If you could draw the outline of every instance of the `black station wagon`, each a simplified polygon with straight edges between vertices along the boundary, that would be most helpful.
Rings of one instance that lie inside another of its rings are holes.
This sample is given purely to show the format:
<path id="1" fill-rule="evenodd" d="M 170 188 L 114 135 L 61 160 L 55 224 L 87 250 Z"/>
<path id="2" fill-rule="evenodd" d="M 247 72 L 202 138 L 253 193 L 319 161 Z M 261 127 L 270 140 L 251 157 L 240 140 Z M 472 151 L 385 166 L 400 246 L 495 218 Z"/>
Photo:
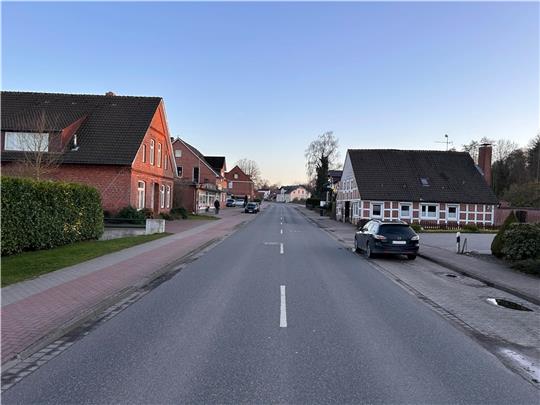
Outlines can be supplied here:
<path id="1" fill-rule="evenodd" d="M 419 249 L 419 237 L 407 223 L 400 221 L 392 221 L 386 222 L 379 220 L 371 220 L 362 227 L 355 235 L 355 251 L 364 251 L 368 258 L 372 258 L 374 254 L 383 254 L 406 255 L 408 259 L 413 260 L 415 259 Z"/>

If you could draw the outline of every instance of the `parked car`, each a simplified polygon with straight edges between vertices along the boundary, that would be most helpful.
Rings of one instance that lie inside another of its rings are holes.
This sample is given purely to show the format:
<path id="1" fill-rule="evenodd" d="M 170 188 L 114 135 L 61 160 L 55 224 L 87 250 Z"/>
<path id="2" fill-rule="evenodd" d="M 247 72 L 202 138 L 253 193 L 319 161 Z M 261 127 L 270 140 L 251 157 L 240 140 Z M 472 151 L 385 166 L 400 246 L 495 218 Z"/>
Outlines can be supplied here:
<path id="1" fill-rule="evenodd" d="M 235 205 L 235 200 L 231 198 L 228 198 L 226 201 L 226 207 L 234 207 Z"/>
<path id="2" fill-rule="evenodd" d="M 413 260 L 416 258 L 419 248 L 419 237 L 407 223 L 400 221 L 393 221 L 371 220 L 364 225 L 360 230 L 356 232 L 354 241 L 356 252 L 363 250 L 368 258 L 372 258 L 374 254 L 383 254 L 406 255 L 408 259 Z"/>
<path id="3" fill-rule="evenodd" d="M 258 204 L 253 202 L 249 202 L 246 206 L 244 210 L 245 213 L 257 213 L 259 212 L 259 208 Z"/>
<path id="4" fill-rule="evenodd" d="M 234 206 L 239 207 L 244 207 L 244 199 L 236 199 L 234 205 Z"/>

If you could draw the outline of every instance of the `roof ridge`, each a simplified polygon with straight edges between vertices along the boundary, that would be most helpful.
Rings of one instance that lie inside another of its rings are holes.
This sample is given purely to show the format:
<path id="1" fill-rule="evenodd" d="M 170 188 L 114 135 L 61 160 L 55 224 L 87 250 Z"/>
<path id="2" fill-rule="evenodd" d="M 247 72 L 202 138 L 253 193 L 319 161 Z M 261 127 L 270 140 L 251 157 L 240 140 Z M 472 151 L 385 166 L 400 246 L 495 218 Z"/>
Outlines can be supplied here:
<path id="1" fill-rule="evenodd" d="M 11 94 L 15 95 L 18 94 L 39 95 L 62 96 L 71 96 L 75 97 L 77 96 L 98 97 L 103 98 L 107 97 L 112 98 L 125 98 L 154 99 L 164 99 L 160 96 L 145 96 L 123 95 L 116 95 L 118 94 L 107 96 L 109 95 L 103 94 L 77 93 L 60 93 L 46 92 L 24 91 L 18 91 L 2 90 L 0 93 L 5 94 Z"/>

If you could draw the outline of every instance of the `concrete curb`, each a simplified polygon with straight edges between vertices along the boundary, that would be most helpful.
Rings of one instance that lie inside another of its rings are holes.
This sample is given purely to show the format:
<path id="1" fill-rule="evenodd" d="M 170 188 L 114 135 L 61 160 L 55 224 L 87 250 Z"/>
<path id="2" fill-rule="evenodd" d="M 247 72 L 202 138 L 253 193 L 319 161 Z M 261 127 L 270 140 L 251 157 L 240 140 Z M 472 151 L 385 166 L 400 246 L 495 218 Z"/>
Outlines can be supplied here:
<path id="1" fill-rule="evenodd" d="M 146 288 L 155 282 L 160 278 L 169 275 L 174 276 L 175 273 L 182 270 L 181 266 L 190 262 L 194 259 L 198 258 L 197 256 L 207 252 L 250 222 L 250 220 L 239 223 L 234 226 L 231 231 L 220 237 L 214 238 L 206 242 L 177 259 L 163 266 L 149 275 L 144 277 L 138 282 L 115 293 L 94 305 L 75 315 L 69 320 L 53 331 L 39 338 L 13 357 L 6 360 L 1 366 L 2 370 L 2 374 L 10 369 L 33 354 L 46 347 L 70 332 L 89 321 L 98 320 L 101 314 L 108 308 L 116 304 L 142 289 Z"/>

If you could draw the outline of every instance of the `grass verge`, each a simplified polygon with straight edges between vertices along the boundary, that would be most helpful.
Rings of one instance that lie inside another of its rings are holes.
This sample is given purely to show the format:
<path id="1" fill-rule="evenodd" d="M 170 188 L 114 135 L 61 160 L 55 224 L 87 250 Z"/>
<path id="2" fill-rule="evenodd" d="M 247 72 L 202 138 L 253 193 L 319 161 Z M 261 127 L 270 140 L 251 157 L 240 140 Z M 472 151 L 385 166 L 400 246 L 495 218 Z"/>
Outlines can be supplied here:
<path id="1" fill-rule="evenodd" d="M 103 241 L 96 241 L 98 240 L 80 242 L 47 250 L 25 252 L 15 255 L 2 257 L 1 266 L 1 285 L 2 287 L 39 276 L 66 267 L 73 265 L 130 247 L 158 239 L 172 234 L 168 233 L 128 237 Z"/>

